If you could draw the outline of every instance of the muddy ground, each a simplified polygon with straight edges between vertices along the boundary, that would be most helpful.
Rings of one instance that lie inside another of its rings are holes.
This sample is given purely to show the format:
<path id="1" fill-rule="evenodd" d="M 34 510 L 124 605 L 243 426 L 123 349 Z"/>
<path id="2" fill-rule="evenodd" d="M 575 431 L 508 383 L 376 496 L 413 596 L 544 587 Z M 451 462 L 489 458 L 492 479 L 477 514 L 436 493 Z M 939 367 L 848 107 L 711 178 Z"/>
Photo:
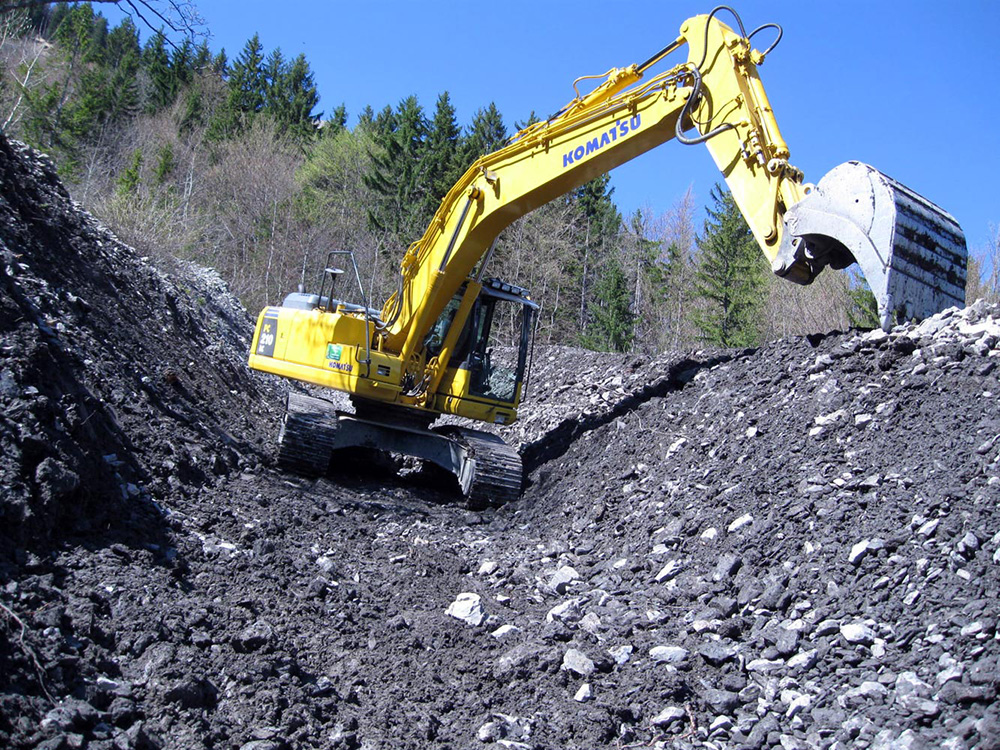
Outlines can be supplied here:
<path id="1" fill-rule="evenodd" d="M 0 140 L 0 744 L 12 748 L 624 748 L 1000 748 L 998 605 L 1000 562 L 999 310 L 980 304 L 886 334 L 846 332 L 773 342 L 754 350 L 671 353 L 650 359 L 539 347 L 524 417 L 506 436 L 521 445 L 529 476 L 523 499 L 498 510 L 471 513 L 419 471 L 395 477 L 355 459 L 316 481 L 284 476 L 274 468 L 273 445 L 286 385 L 244 367 L 251 320 L 213 272 L 180 263 L 158 268 L 123 245 L 70 201 L 47 161 L 17 143 Z"/>

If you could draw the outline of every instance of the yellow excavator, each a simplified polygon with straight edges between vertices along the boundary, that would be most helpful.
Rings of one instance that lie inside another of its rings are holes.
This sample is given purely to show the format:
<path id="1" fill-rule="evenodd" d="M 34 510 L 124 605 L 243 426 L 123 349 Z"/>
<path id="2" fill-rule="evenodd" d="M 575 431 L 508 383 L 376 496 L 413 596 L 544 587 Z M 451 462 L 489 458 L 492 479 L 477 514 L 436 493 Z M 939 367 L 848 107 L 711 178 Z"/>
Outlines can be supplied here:
<path id="1" fill-rule="evenodd" d="M 331 251 L 318 293 L 295 292 L 259 315 L 249 357 L 250 368 L 349 393 L 355 412 L 337 411 L 327 400 L 291 393 L 279 438 L 279 465 L 306 476 L 326 473 L 335 450 L 362 446 L 429 461 L 453 473 L 471 508 L 499 505 L 518 496 L 523 482 L 519 453 L 491 433 L 455 426 L 430 427 L 442 413 L 506 426 L 516 420 L 538 306 L 525 290 L 486 275 L 499 232 L 517 218 L 671 139 L 708 147 L 749 227 L 777 276 L 807 285 L 827 266 L 840 270 L 857 261 L 877 300 L 881 325 L 929 316 L 951 305 L 963 306 L 967 252 L 963 232 L 952 216 L 870 166 L 855 162 L 840 164 L 812 186 L 793 164 L 756 70 L 782 37 L 777 24 L 766 24 L 748 33 L 734 10 L 722 7 L 684 22 L 677 39 L 644 62 L 609 71 L 590 93 L 578 94 L 552 117 L 523 128 L 501 149 L 477 160 L 446 195 L 425 233 L 404 252 L 396 290 L 379 310 L 340 301 L 332 295 L 341 255 L 361 284 L 351 251 Z M 493 346 L 499 320 L 519 319 L 519 347 Z M 776 40 L 762 53 L 751 47 L 751 37 L 770 28 Z M 686 47 L 687 59 L 659 72 L 674 55 Z M 716 18 L 723 10 L 734 15 L 736 31 Z"/>

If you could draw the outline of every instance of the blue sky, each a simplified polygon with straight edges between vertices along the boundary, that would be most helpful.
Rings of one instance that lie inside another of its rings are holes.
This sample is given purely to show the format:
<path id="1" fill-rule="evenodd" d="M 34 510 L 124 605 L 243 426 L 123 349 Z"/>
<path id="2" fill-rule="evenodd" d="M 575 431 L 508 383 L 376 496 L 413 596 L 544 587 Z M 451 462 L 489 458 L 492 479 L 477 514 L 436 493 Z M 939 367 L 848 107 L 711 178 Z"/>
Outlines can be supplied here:
<path id="1" fill-rule="evenodd" d="M 783 25 L 784 39 L 759 70 L 794 162 L 812 183 L 840 162 L 856 159 L 870 163 L 951 212 L 964 227 L 972 251 L 985 247 L 992 226 L 1000 225 L 1000 53 L 995 39 L 1000 23 L 1000 3 L 995 0 L 826 2 L 745 0 L 734 4 L 748 30 L 769 21 Z M 345 103 L 351 127 L 365 104 L 377 110 L 414 93 L 430 116 L 439 93 L 449 90 L 461 124 L 468 124 L 477 109 L 495 101 L 510 129 L 533 110 L 544 117 L 571 99 L 573 79 L 642 61 L 674 39 L 685 18 L 710 11 L 714 3 L 683 0 L 596 0 L 474 3 L 437 0 L 364 2 L 353 1 L 196 0 L 195 5 L 205 20 L 213 50 L 225 49 L 232 60 L 255 31 L 268 51 L 278 46 L 288 58 L 304 52 L 315 74 L 325 114 Z M 639 206 L 658 212 L 671 208 L 690 186 L 699 205 L 706 203 L 711 186 L 721 179 L 706 149 L 671 142 L 613 171 L 614 198 L 626 215 Z M 768 45 L 770 30 L 754 38 L 758 48 Z"/>

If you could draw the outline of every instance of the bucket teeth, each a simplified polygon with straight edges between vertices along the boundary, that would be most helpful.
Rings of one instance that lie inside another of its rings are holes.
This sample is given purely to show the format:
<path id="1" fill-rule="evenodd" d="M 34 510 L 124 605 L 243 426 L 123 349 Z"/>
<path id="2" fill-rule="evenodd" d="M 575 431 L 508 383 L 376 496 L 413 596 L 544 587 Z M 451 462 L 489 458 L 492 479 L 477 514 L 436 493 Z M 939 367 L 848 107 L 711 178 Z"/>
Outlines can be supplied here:
<path id="1" fill-rule="evenodd" d="M 881 326 L 887 330 L 896 322 L 929 317 L 949 307 L 964 305 L 967 258 L 966 242 L 961 228 L 951 215 L 905 186 L 870 166 L 859 162 L 847 162 L 831 170 L 804 199 L 790 208 L 784 217 L 790 241 L 778 254 L 785 266 L 807 263 L 812 277 L 827 265 L 838 269 L 857 261 L 877 301 Z"/>

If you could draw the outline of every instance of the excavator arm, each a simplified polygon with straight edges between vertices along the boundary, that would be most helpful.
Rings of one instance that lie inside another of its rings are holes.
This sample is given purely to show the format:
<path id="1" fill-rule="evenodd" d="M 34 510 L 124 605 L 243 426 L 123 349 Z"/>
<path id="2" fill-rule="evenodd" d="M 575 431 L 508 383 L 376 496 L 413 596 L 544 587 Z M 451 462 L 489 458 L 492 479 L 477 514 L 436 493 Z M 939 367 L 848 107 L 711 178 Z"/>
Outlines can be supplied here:
<path id="1" fill-rule="evenodd" d="M 521 130 L 508 146 L 478 160 L 449 192 L 423 237 L 409 248 L 403 261 L 401 289 L 388 300 L 383 310 L 385 346 L 409 361 L 416 355 L 428 327 L 485 255 L 502 229 L 524 214 L 674 137 L 686 144 L 705 143 L 763 252 L 779 276 L 807 284 L 827 265 L 842 268 L 857 260 L 879 301 L 883 325 L 890 326 L 896 317 L 923 317 L 964 300 L 965 244 L 959 225 L 943 211 L 866 165 L 842 165 L 834 179 L 820 183 L 820 195 L 803 182 L 803 173 L 789 162 L 790 155 L 757 72 L 766 55 L 751 48 L 749 34 L 735 32 L 717 19 L 718 10 L 686 21 L 677 40 L 644 63 L 610 71 L 591 93 L 577 96 L 554 116 Z M 688 59 L 654 76 L 649 70 L 686 46 Z M 914 240 L 902 248 L 906 234 Z"/>

